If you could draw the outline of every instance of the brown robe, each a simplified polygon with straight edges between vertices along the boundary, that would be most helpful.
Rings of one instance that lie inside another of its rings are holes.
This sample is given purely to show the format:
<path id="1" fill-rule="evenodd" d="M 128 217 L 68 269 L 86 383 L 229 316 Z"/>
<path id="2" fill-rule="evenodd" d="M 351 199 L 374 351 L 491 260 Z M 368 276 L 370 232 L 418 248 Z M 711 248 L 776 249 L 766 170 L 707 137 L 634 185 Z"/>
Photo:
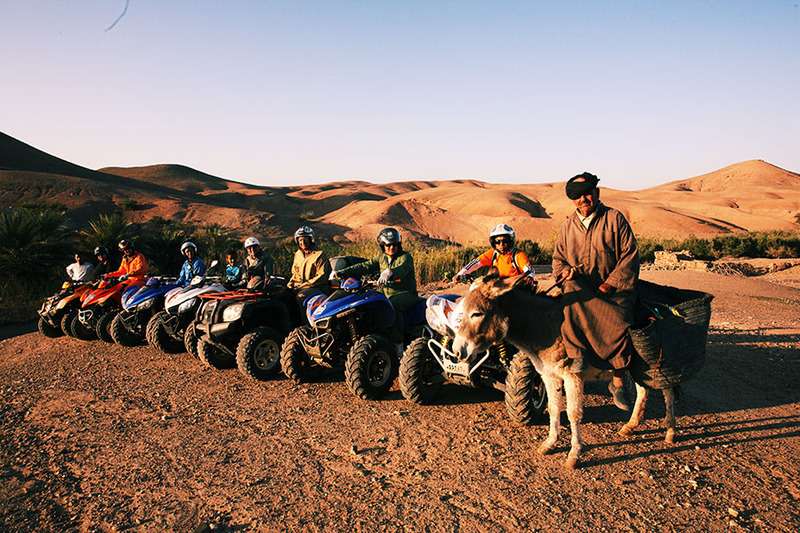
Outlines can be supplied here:
<path id="1" fill-rule="evenodd" d="M 584 228 L 576 212 L 569 216 L 560 229 L 553 253 L 553 272 L 556 277 L 568 267 L 577 267 L 575 279 L 564 283 L 564 321 L 562 327 L 562 336 L 567 354 L 585 367 L 588 362 L 603 367 L 602 360 L 617 370 L 628 365 L 633 350 L 627 329 L 633 324 L 635 289 L 639 274 L 640 263 L 636 240 L 630 225 L 621 213 L 600 203 L 588 229 Z M 601 294 L 597 288 L 604 282 L 617 290 L 610 296 Z"/>

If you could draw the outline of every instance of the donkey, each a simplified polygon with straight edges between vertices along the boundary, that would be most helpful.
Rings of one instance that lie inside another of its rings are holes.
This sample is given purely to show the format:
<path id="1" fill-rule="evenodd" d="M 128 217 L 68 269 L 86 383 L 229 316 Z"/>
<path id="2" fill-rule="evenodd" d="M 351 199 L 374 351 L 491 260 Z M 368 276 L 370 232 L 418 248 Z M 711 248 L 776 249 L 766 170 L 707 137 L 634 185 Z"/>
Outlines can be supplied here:
<path id="1" fill-rule="evenodd" d="M 580 429 L 584 400 L 584 381 L 591 370 L 580 361 L 570 358 L 565 351 L 561 336 L 564 303 L 558 299 L 532 294 L 529 289 L 517 288 L 518 278 L 500 279 L 488 277 L 475 281 L 462 301 L 463 317 L 453 344 L 454 352 L 466 358 L 504 340 L 530 356 L 546 387 L 549 417 L 549 435 L 537 450 L 542 454 L 550 453 L 555 447 L 560 429 L 560 414 L 562 410 L 562 386 L 566 396 L 566 408 L 571 430 L 571 446 L 565 466 L 569 469 L 576 469 L 583 446 Z M 618 432 L 627 437 L 643 420 L 649 390 L 636 382 L 637 397 L 629 420 Z M 675 436 L 674 393 L 672 389 L 664 389 L 666 434 L 665 441 L 672 445 Z"/>

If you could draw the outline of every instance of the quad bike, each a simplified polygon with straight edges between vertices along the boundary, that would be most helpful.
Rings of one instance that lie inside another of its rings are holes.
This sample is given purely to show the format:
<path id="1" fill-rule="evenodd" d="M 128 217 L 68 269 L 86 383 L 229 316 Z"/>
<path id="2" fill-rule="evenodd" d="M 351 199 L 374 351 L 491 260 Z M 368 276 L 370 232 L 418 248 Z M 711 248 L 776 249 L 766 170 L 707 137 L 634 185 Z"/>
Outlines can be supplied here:
<path id="1" fill-rule="evenodd" d="M 349 278 L 342 281 L 339 288 L 329 296 L 320 295 L 310 298 L 306 304 L 308 324 L 295 328 L 286 339 L 281 351 L 281 366 L 285 375 L 297 383 L 309 381 L 320 368 L 336 368 L 344 366 L 345 380 L 349 389 L 358 397 L 364 399 L 378 399 L 388 391 L 397 373 L 401 348 L 391 342 L 391 329 L 395 324 L 395 310 L 385 295 L 372 289 L 376 284 L 355 278 Z M 404 314 L 404 344 L 425 333 L 424 311 L 424 299 L 420 298 L 419 303 Z M 364 260 L 356 258 L 331 258 L 334 271 L 350 265 L 335 263 L 341 260 L 353 264 Z"/>
<path id="2" fill-rule="evenodd" d="M 115 343 L 124 346 L 134 346 L 143 342 L 145 338 L 145 330 L 149 319 L 164 307 L 164 296 L 170 291 L 178 287 L 174 284 L 177 278 L 149 277 L 144 285 L 129 288 L 123 294 L 121 302 L 121 310 L 112 318 L 109 329 L 110 334 Z"/>
<path id="3" fill-rule="evenodd" d="M 81 300 L 81 309 L 72 321 L 71 328 L 74 337 L 84 340 L 90 340 L 97 338 L 110 343 L 114 342 L 110 330 L 111 323 L 122 306 L 121 302 L 123 293 L 130 288 L 140 286 L 143 282 L 138 279 L 128 279 L 121 281 L 117 278 L 107 278 L 98 282 L 96 286 L 82 295 Z"/>
<path id="4" fill-rule="evenodd" d="M 285 278 L 272 276 L 264 289 L 244 289 L 222 292 L 211 292 L 201 295 L 202 304 L 198 311 L 194 326 L 198 337 L 197 346 L 198 358 L 211 368 L 226 368 L 237 366 L 243 374 L 253 379 L 264 380 L 276 374 L 280 369 L 280 348 L 288 332 L 302 319 L 292 292 L 286 288 Z"/>
<path id="5" fill-rule="evenodd" d="M 195 276 L 188 287 L 178 287 L 165 294 L 164 309 L 154 314 L 147 323 L 146 332 L 147 343 L 164 353 L 179 353 L 186 350 L 197 358 L 197 336 L 194 322 L 197 311 L 202 302 L 200 296 L 204 294 L 225 292 L 226 288 L 219 279 L 205 276 Z M 216 260 L 211 263 L 209 270 L 218 264 Z"/>
<path id="6" fill-rule="evenodd" d="M 511 418 L 517 423 L 530 424 L 542 417 L 547 406 L 545 386 L 527 354 L 517 353 L 515 348 L 505 343 L 495 345 L 485 352 L 465 360 L 451 350 L 453 340 L 461 318 L 457 295 L 436 295 L 428 298 L 426 315 L 429 326 L 441 337 L 428 339 L 420 338 L 411 343 L 405 351 L 400 363 L 399 381 L 401 392 L 406 399 L 417 404 L 427 404 L 433 402 L 443 383 L 449 382 L 476 388 L 492 387 L 504 391 L 506 408 Z"/>
<path id="7" fill-rule="evenodd" d="M 58 337 L 64 335 L 72 336 L 71 324 L 79 309 L 81 296 L 91 288 L 90 283 L 66 281 L 58 292 L 44 300 L 39 310 L 38 331 L 46 337 Z"/>

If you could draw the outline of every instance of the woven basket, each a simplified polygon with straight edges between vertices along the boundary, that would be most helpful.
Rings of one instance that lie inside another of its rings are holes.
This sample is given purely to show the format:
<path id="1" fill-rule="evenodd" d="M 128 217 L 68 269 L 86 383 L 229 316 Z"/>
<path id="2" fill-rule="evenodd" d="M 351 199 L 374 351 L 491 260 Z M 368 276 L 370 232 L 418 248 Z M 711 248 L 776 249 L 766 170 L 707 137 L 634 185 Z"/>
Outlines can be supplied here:
<path id="1" fill-rule="evenodd" d="M 653 284 L 641 280 L 639 288 L 639 303 L 636 314 L 650 316 L 649 324 L 641 328 L 629 331 L 638 356 L 631 359 L 630 371 L 634 381 L 653 389 L 662 389 L 674 387 L 693 376 L 705 364 L 706 344 L 713 296 L 706 293 Z M 652 319 L 653 309 L 657 310 L 658 318 Z"/>

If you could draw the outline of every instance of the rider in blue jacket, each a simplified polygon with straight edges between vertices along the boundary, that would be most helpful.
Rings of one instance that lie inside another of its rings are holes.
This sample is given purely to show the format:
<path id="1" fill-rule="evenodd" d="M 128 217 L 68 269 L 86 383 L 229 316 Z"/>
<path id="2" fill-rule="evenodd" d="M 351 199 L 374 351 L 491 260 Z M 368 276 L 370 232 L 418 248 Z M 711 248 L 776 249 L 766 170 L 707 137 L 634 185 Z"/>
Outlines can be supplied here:
<path id="1" fill-rule="evenodd" d="M 197 254 L 197 247 L 192 241 L 185 241 L 180 248 L 181 252 L 186 258 L 179 275 L 176 284 L 182 287 L 186 287 L 190 284 L 192 279 L 196 276 L 203 276 L 207 270 L 204 262 Z"/>
<path id="2" fill-rule="evenodd" d="M 226 286 L 230 286 L 234 287 L 239 285 L 241 283 L 243 275 L 243 269 L 241 265 L 237 263 L 238 255 L 237 250 L 231 249 L 226 252 L 225 258 L 226 260 L 226 267 L 223 282 Z"/>

